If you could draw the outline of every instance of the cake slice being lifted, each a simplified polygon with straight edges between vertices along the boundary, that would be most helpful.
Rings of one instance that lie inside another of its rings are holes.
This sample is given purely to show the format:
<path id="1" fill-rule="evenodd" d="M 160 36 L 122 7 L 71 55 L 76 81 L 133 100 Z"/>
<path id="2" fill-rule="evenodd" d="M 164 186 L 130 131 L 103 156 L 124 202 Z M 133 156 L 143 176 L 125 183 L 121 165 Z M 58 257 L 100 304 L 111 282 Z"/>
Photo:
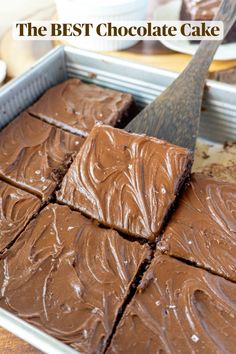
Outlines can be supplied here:
<path id="1" fill-rule="evenodd" d="M 127 234 L 154 241 L 166 220 L 177 195 L 190 171 L 192 161 L 190 152 L 186 149 L 155 138 L 144 135 L 132 134 L 122 130 L 103 125 L 97 125 L 92 130 L 63 180 L 61 190 L 57 193 L 57 197 L 60 202 L 65 203 L 108 226 L 119 230 Z"/>

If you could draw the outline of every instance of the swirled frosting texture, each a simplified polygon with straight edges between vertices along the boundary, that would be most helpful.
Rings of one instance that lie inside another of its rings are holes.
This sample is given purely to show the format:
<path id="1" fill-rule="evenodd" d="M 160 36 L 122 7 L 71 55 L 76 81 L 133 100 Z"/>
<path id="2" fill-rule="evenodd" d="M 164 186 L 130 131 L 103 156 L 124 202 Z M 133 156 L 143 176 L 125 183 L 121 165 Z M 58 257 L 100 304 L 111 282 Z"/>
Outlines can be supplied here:
<path id="1" fill-rule="evenodd" d="M 62 187 L 57 195 L 59 200 L 76 208 L 105 224 L 135 236 L 153 240 L 159 231 L 167 214 L 168 210 L 175 199 L 179 186 L 184 179 L 184 175 L 187 173 L 190 156 L 188 150 L 151 137 L 143 135 L 131 134 L 118 129 L 106 126 L 96 126 L 92 131 L 86 141 L 63 180 Z"/>
<path id="2" fill-rule="evenodd" d="M 41 205 L 40 199 L 24 191 L 14 187 L 0 180 L 0 257 L 5 248 L 17 237 L 26 225 L 33 215 L 37 213 Z"/>
<path id="3" fill-rule="evenodd" d="M 148 254 L 148 248 L 137 243 L 125 240 L 115 231 L 100 228 L 79 213 L 71 211 L 68 207 L 50 204 L 29 225 L 16 241 L 7 257 L 0 262 L 0 306 L 5 308 L 27 321 L 77 349 L 82 353 L 93 353 L 102 351 L 107 338 L 110 334 L 119 309 L 128 291 L 130 285 L 141 263 Z"/>
<path id="4" fill-rule="evenodd" d="M 110 347 L 107 353 L 133 353 L 140 354 L 147 353 L 151 354 L 162 353 L 206 353 L 211 354 L 234 353 L 236 344 L 235 332 L 236 328 L 236 284 L 214 275 L 204 270 L 195 268 L 167 256 L 157 254 L 149 269 L 145 274 L 136 294 L 132 301 L 128 306 L 118 327 Z"/>
<path id="5" fill-rule="evenodd" d="M 0 176 L 19 187 L 23 188 L 39 196 L 43 199 L 47 199 L 56 187 L 57 183 L 65 172 L 68 164 L 71 158 L 71 155 L 78 151 L 84 140 L 84 139 L 43 122 L 38 119 L 32 117 L 27 113 L 23 113 L 15 119 L 4 129 L 0 133 Z"/>
<path id="6" fill-rule="evenodd" d="M 50 89 L 31 107 L 27 110 L 32 114 L 46 120 L 47 121 L 72 132 L 86 137 L 97 122 L 102 122 L 106 124 L 114 126 L 119 122 L 127 117 L 129 108 L 131 107 L 133 100 L 131 95 L 108 89 L 105 89 L 92 84 L 86 84 L 77 79 L 70 79 Z"/>
<path id="7" fill-rule="evenodd" d="M 191 179 L 191 183 L 184 194 L 177 209 L 174 213 L 165 231 L 161 242 L 158 247 L 165 253 L 191 261 L 216 273 L 232 280 L 236 282 L 236 184 L 214 180 L 215 179 L 198 174 L 194 174 Z"/>

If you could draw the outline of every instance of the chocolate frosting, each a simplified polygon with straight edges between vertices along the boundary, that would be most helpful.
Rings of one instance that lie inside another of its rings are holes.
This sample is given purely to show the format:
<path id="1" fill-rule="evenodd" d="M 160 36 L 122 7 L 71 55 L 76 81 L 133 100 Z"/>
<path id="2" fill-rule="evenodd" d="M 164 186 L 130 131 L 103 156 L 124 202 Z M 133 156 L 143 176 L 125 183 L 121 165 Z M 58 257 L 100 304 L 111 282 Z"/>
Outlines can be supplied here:
<path id="1" fill-rule="evenodd" d="M 209 269 L 213 272 L 235 281 L 236 281 L 236 184 L 232 184 L 227 182 L 218 181 L 212 178 L 198 174 L 194 174 L 191 179 L 191 182 L 187 190 L 181 199 L 179 205 L 166 229 L 161 242 L 158 247 L 162 251 L 174 256 L 182 258 L 193 262 L 202 267 Z"/>
<path id="2" fill-rule="evenodd" d="M 140 265 L 149 254 L 148 247 L 135 242 L 130 242 L 124 239 L 115 231 L 100 228 L 91 221 L 77 212 L 72 211 L 66 206 L 50 204 L 29 225 L 16 241 L 6 258 L 0 262 L 0 305 L 51 335 L 71 345 L 82 353 L 93 353 L 102 351 L 114 324 L 118 311 L 126 296 L 130 285 Z"/>
<path id="3" fill-rule="evenodd" d="M 78 151 L 84 140 L 84 139 L 52 126 L 35 118 L 24 112 L 10 123 L 7 127 L 0 132 L 0 177 L 14 184 L 18 187 L 25 189 L 39 196 L 44 200 L 48 198 L 55 188 L 58 182 L 64 174 L 67 166 L 71 159 L 71 155 Z"/>
<path id="4" fill-rule="evenodd" d="M 39 209 L 41 204 L 40 200 L 36 197 L 24 191 L 14 187 L 0 180 L 0 257 L 5 248 L 17 237 L 24 228 L 33 215 L 36 214 Z"/>
<path id="5" fill-rule="evenodd" d="M 136 295 L 128 306 L 120 323 L 107 353 L 141 353 L 179 353 L 183 354 L 196 353 L 206 353 L 210 354 L 223 353 L 234 353 L 236 342 L 235 334 L 236 330 L 236 284 L 203 270 L 192 267 L 170 257 L 157 254 L 149 269 L 143 279 Z"/>
<path id="6" fill-rule="evenodd" d="M 163 141 L 143 135 L 131 134 L 121 130 L 107 126 L 96 126 L 92 131 L 86 141 L 63 180 L 62 187 L 57 196 L 61 202 L 68 204 L 107 225 L 132 235 L 153 240 L 161 228 L 170 207 L 174 201 L 180 185 L 184 179 L 190 159 L 190 155 L 187 149 L 181 148 Z"/>
<path id="7" fill-rule="evenodd" d="M 92 84 L 86 84 L 77 79 L 70 79 L 50 89 L 31 107 L 27 110 L 32 114 L 46 120 L 47 121 L 72 132 L 86 137 L 93 127 L 98 122 L 102 122 L 114 126 L 124 118 L 125 118 L 133 101 L 132 96 L 129 94 L 123 93 L 108 89 L 105 89 Z"/>

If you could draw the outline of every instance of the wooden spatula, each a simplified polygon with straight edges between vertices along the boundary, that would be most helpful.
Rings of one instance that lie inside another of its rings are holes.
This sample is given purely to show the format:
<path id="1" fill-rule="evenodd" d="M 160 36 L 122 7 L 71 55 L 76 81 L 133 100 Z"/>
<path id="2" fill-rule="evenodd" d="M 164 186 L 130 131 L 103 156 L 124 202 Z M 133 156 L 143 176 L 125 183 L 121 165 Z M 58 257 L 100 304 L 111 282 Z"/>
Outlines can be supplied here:
<path id="1" fill-rule="evenodd" d="M 134 118 L 125 128 L 128 131 L 139 133 L 143 133 L 163 139 L 175 144 L 194 150 L 198 133 L 200 118 L 203 93 L 205 83 L 209 67 L 213 59 L 215 53 L 222 41 L 210 41 L 202 41 L 196 53 L 187 67 L 173 83 L 158 97 Z M 224 0 L 214 20 L 224 21 L 224 36 L 226 36 L 236 19 L 236 0 Z"/>

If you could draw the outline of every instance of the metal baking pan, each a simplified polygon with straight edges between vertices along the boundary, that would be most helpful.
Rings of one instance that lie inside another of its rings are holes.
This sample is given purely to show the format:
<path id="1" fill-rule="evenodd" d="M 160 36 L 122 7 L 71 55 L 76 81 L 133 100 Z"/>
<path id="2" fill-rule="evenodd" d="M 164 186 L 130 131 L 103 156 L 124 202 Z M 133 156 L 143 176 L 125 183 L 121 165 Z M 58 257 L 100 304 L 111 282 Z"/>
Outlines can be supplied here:
<path id="1" fill-rule="evenodd" d="M 31 104 L 50 87 L 71 77 L 78 77 L 87 82 L 94 83 L 104 87 L 108 87 L 132 94 L 138 104 L 142 107 L 149 103 L 157 96 L 176 78 L 178 74 L 155 68 L 138 64 L 132 62 L 68 47 L 60 46 L 49 53 L 30 69 L 19 77 L 11 81 L 0 89 L 0 130 Z M 236 141 L 236 87 L 208 80 L 206 85 L 200 127 L 200 137 L 215 142 L 223 142 L 227 140 Z M 0 308 L 0 325 L 36 347 L 46 353 L 76 353 L 73 349 L 42 332 Z"/>
<path id="2" fill-rule="evenodd" d="M 78 77 L 85 81 L 112 88 L 133 94 L 137 102 L 142 106 L 149 103 L 158 95 L 176 78 L 178 74 L 171 72 L 104 55 L 85 51 L 69 47 L 60 46 L 51 51 L 29 70 L 25 73 L 16 79 L 11 81 L 0 89 L 0 129 L 18 114 L 33 102 L 48 88 L 70 77 Z M 236 87 L 226 84 L 208 80 L 206 86 L 203 105 L 202 116 L 200 127 L 200 136 L 204 138 L 218 142 L 223 142 L 226 140 L 236 140 Z"/>

